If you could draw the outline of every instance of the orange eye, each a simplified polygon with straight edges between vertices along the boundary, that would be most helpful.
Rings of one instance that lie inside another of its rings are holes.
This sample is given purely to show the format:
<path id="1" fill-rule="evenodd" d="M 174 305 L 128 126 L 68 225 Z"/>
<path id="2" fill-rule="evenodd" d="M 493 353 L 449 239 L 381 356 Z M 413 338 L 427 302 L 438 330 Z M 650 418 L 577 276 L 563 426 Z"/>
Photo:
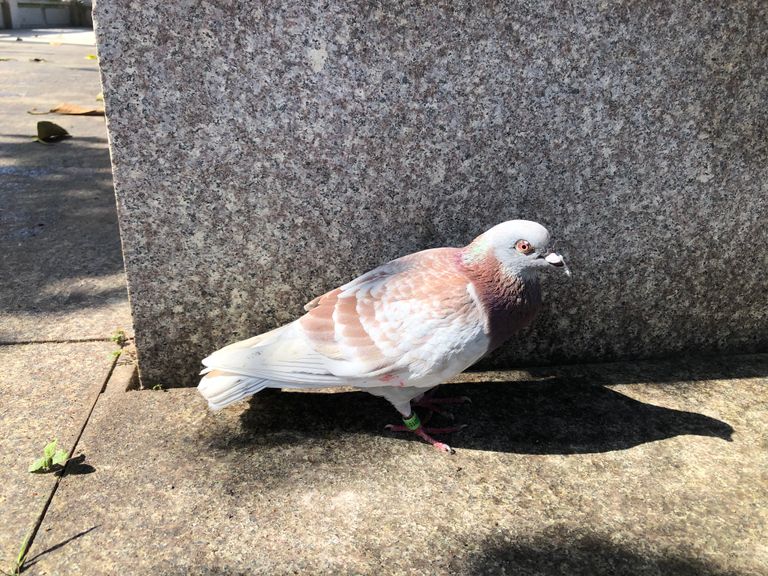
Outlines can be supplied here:
<path id="1" fill-rule="evenodd" d="M 517 251 L 523 254 L 529 254 L 533 251 L 533 247 L 528 241 L 524 240 L 518 240 L 515 245 Z"/>

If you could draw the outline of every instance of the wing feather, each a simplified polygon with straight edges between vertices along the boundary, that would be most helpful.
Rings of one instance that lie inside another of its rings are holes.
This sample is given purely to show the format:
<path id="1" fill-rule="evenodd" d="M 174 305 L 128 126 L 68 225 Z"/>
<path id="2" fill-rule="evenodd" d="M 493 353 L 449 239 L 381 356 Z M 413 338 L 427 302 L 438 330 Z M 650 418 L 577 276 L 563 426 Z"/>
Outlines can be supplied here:
<path id="1" fill-rule="evenodd" d="M 305 306 L 307 313 L 295 322 L 266 334 L 224 348 L 202 361 L 208 369 L 219 369 L 290 386 L 329 386 L 350 385 L 362 387 L 389 385 L 433 386 L 432 380 L 461 371 L 484 354 L 488 345 L 482 309 L 472 294 L 471 283 L 457 264 L 455 249 L 436 249 L 413 254 L 391 262 L 313 300 Z"/>
<path id="2" fill-rule="evenodd" d="M 321 297 L 310 312 L 297 321 L 313 348 L 322 353 L 333 342 L 342 356 L 333 358 L 354 367 L 355 371 L 341 369 L 346 374 L 355 373 L 361 378 L 368 378 L 385 373 L 425 374 L 446 360 L 443 350 L 453 353 L 469 341 L 480 339 L 483 325 L 482 311 L 468 289 L 470 282 L 457 265 L 455 249 L 435 249 L 407 256 L 373 270 Z M 333 314 L 329 317 L 328 310 L 333 307 Z"/>

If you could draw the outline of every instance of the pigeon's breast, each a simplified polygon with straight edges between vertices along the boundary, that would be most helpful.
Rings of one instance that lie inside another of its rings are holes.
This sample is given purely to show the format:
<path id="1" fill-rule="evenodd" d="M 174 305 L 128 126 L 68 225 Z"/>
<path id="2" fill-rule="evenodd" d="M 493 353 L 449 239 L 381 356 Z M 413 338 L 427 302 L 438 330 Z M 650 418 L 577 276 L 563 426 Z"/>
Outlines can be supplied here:
<path id="1" fill-rule="evenodd" d="M 541 292 L 538 278 L 523 279 L 516 276 L 507 276 L 500 274 L 494 274 L 479 278 L 473 282 L 486 317 L 486 330 L 490 339 L 489 352 L 497 348 L 517 332 L 531 324 L 535 317 L 541 305 Z"/>

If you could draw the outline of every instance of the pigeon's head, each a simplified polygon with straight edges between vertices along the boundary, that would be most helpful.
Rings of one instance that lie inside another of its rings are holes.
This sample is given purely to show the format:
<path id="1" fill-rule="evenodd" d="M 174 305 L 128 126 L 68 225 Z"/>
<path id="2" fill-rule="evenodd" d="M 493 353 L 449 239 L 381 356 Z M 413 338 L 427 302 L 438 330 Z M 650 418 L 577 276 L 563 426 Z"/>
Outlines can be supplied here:
<path id="1" fill-rule="evenodd" d="M 547 229 L 537 222 L 522 220 L 513 220 L 504 222 L 493 227 L 477 238 L 470 244 L 468 254 L 470 258 L 485 257 L 492 254 L 505 269 L 514 274 L 519 275 L 554 268 L 562 268 L 568 275 L 570 273 L 561 255 L 547 251 L 550 239 Z"/>

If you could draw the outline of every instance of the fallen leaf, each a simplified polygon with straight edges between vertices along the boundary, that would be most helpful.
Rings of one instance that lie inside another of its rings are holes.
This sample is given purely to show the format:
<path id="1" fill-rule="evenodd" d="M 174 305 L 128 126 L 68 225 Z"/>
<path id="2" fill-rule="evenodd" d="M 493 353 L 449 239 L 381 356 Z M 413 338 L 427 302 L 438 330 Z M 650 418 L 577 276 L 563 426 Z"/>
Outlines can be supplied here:
<path id="1" fill-rule="evenodd" d="M 98 101 L 103 101 L 104 99 L 104 97 L 103 92 L 99 92 L 101 93 L 97 94 L 96 99 Z"/>
<path id="2" fill-rule="evenodd" d="M 42 143 L 52 143 L 57 142 L 66 138 L 70 138 L 71 136 L 64 128 L 52 122 L 46 121 L 39 121 L 37 124 L 37 137 L 35 140 Z"/>
<path id="3" fill-rule="evenodd" d="M 29 114 L 36 115 L 40 115 L 52 113 L 56 114 L 67 115 L 94 116 L 104 116 L 104 110 L 96 108 L 86 108 L 78 105 L 67 103 L 63 103 L 47 111 L 39 111 L 35 109 L 28 111 Z"/>
<path id="4" fill-rule="evenodd" d="M 92 54 L 87 54 L 89 55 L 85 56 L 85 59 L 90 60 L 97 60 L 98 58 L 96 55 Z"/>
<path id="5" fill-rule="evenodd" d="M 67 115 L 101 116 L 104 116 L 104 109 L 98 108 L 89 108 L 67 103 L 63 103 L 49 111 L 52 113 Z"/>

